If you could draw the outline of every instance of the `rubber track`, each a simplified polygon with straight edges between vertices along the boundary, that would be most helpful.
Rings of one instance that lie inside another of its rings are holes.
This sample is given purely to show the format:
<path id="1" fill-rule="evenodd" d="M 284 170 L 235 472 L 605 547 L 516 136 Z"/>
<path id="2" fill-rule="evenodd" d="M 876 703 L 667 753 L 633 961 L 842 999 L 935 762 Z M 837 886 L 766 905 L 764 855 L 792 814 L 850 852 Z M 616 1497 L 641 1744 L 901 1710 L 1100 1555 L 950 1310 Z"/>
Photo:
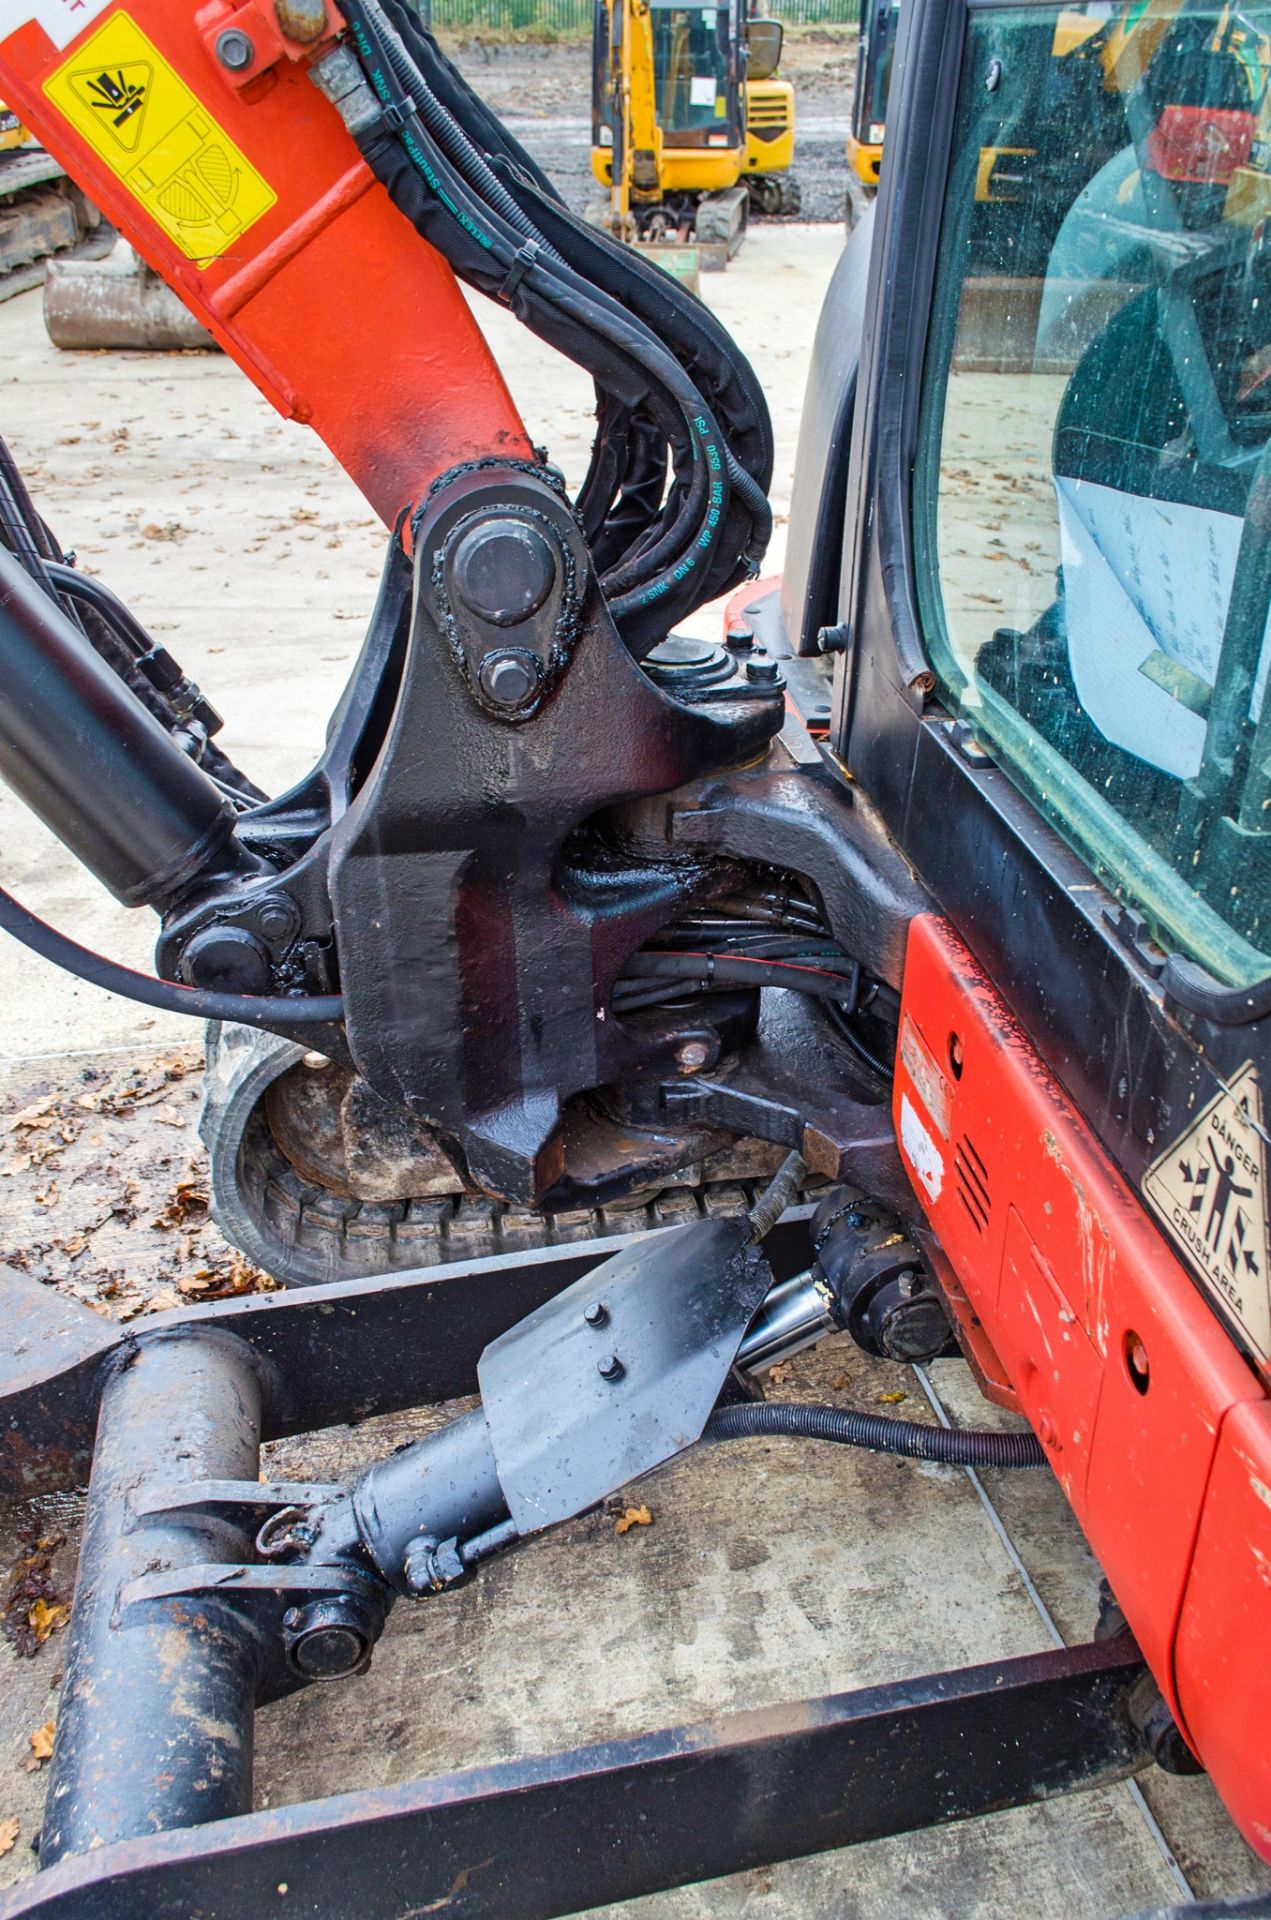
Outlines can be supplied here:
<path id="1" fill-rule="evenodd" d="M 462 1195 L 378 1205 L 343 1197 L 304 1181 L 280 1152 L 259 1112 L 249 1121 L 240 1158 L 241 1196 L 251 1210 L 264 1243 L 276 1249 L 273 1262 L 261 1259 L 262 1265 L 284 1276 L 303 1264 L 310 1282 L 349 1279 L 450 1263 L 683 1224 L 704 1217 L 734 1217 L 750 1210 L 765 1181 L 726 1181 L 695 1187 L 669 1186 L 625 1204 L 542 1216 L 510 1209 L 497 1201 Z"/>

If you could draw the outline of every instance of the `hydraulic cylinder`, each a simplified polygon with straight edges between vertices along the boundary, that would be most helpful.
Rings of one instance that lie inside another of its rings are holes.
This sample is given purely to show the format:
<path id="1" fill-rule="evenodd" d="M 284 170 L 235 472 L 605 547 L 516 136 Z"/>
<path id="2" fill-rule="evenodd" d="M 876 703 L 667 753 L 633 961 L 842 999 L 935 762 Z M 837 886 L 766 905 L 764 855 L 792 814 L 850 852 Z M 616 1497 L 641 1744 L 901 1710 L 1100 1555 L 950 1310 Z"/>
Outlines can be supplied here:
<path id="1" fill-rule="evenodd" d="M 86 635 L 8 550 L 0 546 L 0 776 L 70 850 L 126 905 L 164 905 L 219 855 L 224 865 L 251 864 L 247 857 L 224 859 L 235 816 L 232 806 L 204 770 L 182 752 L 163 727 L 97 653 Z"/>

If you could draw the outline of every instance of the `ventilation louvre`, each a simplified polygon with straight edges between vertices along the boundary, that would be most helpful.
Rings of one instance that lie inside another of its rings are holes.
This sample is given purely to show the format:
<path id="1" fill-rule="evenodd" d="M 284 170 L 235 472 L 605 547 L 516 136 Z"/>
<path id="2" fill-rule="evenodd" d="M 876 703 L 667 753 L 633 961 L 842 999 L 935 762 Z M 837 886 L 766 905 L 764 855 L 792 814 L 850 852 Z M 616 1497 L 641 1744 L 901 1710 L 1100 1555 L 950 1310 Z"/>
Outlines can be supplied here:
<path id="1" fill-rule="evenodd" d="M 976 1231 L 983 1234 L 988 1229 L 991 1211 L 988 1170 L 968 1136 L 964 1133 L 956 1145 L 954 1158 L 956 1183 L 958 1196 Z"/>

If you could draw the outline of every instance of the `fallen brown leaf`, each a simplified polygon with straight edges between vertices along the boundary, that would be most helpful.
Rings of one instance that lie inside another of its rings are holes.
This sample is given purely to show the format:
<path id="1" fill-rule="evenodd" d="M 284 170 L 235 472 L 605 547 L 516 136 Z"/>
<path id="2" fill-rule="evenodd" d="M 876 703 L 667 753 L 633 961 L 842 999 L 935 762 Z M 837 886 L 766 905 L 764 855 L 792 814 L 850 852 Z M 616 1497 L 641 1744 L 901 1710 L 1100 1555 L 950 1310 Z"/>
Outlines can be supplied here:
<path id="1" fill-rule="evenodd" d="M 654 1516 L 646 1504 L 638 1507 L 627 1507 L 622 1515 L 615 1523 L 615 1534 L 622 1535 L 637 1526 L 646 1527 L 652 1525 Z"/>
<path id="2" fill-rule="evenodd" d="M 0 1818 L 0 1856 L 6 1855 L 14 1849 L 20 1832 L 20 1821 L 15 1815 L 5 1818 Z"/>
<path id="3" fill-rule="evenodd" d="M 144 1313 L 155 1313 L 179 1307 L 182 1303 L 179 1295 L 174 1288 L 164 1287 L 157 1290 L 137 1311 Z"/>
<path id="4" fill-rule="evenodd" d="M 154 1107 L 154 1118 L 163 1124 L 176 1128 L 183 1128 L 186 1124 L 184 1116 L 171 1103 L 165 1103 Z"/>
<path id="5" fill-rule="evenodd" d="M 27 1616 L 28 1623 L 38 1643 L 43 1644 L 70 1619 L 71 1608 L 68 1603 L 58 1602 L 50 1603 L 41 1596 L 29 1608 Z"/>
<path id="6" fill-rule="evenodd" d="M 768 1369 L 768 1378 L 774 1383 L 779 1385 L 785 1382 L 790 1376 L 792 1365 L 788 1362 L 779 1362 Z"/>
<path id="7" fill-rule="evenodd" d="M 831 1383 L 832 1391 L 845 1391 L 851 1387 L 851 1376 L 845 1372 L 841 1372 L 835 1375 Z"/>
<path id="8" fill-rule="evenodd" d="M 34 1759 L 38 1762 L 44 1762 L 51 1758 L 55 1731 L 55 1719 L 50 1719 L 35 1729 L 28 1737 Z"/>
<path id="9" fill-rule="evenodd" d="M 209 1192 L 205 1185 L 195 1178 L 187 1178 L 177 1183 L 170 1191 L 166 1205 L 151 1224 L 157 1229 L 180 1229 L 205 1218 L 209 1210 Z"/>

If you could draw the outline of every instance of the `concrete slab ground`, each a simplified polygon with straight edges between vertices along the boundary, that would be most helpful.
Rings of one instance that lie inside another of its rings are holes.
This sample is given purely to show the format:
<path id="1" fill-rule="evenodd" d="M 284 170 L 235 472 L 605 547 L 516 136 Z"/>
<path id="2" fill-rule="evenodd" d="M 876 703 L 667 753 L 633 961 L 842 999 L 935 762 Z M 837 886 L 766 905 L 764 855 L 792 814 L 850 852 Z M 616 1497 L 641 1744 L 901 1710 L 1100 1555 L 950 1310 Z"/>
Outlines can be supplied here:
<path id="1" fill-rule="evenodd" d="M 619 1536 L 608 1508 L 491 1567 L 463 1591 L 397 1613 L 366 1677 L 273 1706 L 258 1720 L 258 1799 L 273 1806 L 331 1792 L 1030 1650 L 1090 1634 L 1099 1573 L 1048 1474 L 969 1476 L 837 1449 L 771 1441 L 698 1453 L 642 1486 L 654 1523 Z M 377 579 L 383 536 L 361 499 L 308 435 L 281 425 L 228 363 L 202 357 L 58 356 L 44 340 L 36 298 L 0 306 L 0 422 L 58 534 L 127 598 L 225 710 L 227 750 L 273 790 L 303 771 L 355 652 Z M 104 998 L 9 948 L 0 950 L 0 1108 L 35 1118 L 0 1132 L 0 1253 L 57 1288 L 131 1317 L 205 1273 L 228 1286 L 231 1257 L 194 1203 L 167 1220 L 183 1182 L 197 1191 L 204 1165 L 192 1129 L 200 1068 L 188 1025 Z M 1094 1920 L 1183 1898 L 1271 1885 L 1202 1781 L 1145 1781 L 657 1897 L 620 1910 L 634 1920 L 708 1920 L 742 1914 L 802 1920 Z M 731 268 L 704 289 L 758 366 L 775 411 L 779 564 L 804 376 L 820 300 L 840 245 L 836 229 L 759 229 Z M 0 796 L 0 880 L 87 943 L 140 965 L 148 963 L 150 928 L 115 908 L 14 802 Z M 28 1657 L 0 1640 L 0 1816 L 20 1819 L 19 1843 L 0 1859 L 0 1885 L 30 1872 L 44 1781 L 29 1736 L 55 1716 L 64 1638 L 57 1630 Z M 591 425 L 588 383 L 497 313 L 481 311 L 532 430 L 578 482 Z M 869 1408 L 900 1392 L 902 1414 L 932 1418 L 921 1380 L 834 1339 L 795 1360 L 775 1392 Z M 74 1497 L 0 1513 L 0 1579 L 34 1553 L 53 1603 L 70 1592 L 80 1504 Z M 270 1472 L 305 1479 L 344 1475 L 450 1410 L 289 1441 L 271 1449 Z M 993 1420 L 955 1362 L 932 1369 L 932 1389 L 969 1425 Z"/>

